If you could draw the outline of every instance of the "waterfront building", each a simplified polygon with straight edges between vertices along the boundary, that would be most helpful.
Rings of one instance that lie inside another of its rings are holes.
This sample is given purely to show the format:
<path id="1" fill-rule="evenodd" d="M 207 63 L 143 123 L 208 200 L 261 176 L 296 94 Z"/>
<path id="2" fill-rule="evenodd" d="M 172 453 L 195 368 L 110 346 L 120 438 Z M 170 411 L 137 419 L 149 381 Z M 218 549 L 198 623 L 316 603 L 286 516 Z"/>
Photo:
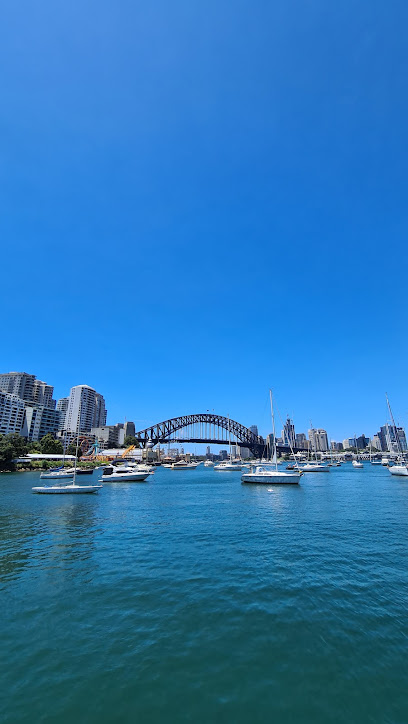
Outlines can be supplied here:
<path id="1" fill-rule="evenodd" d="M 282 433 L 282 437 L 285 445 L 293 447 L 295 446 L 295 428 L 292 420 L 288 416 L 283 428 Z"/>
<path id="2" fill-rule="evenodd" d="M 64 429 L 70 437 L 77 432 L 90 432 L 92 428 L 97 428 L 105 425 L 107 413 L 103 396 L 87 385 L 78 385 L 71 388 L 65 422 Z"/>
<path id="3" fill-rule="evenodd" d="M 329 449 L 327 432 L 323 429 L 316 429 L 312 428 L 308 430 L 308 435 L 311 448 L 314 452 L 327 452 Z"/>
<path id="4" fill-rule="evenodd" d="M 343 443 L 341 442 L 331 441 L 330 446 L 332 451 L 338 452 L 343 450 Z"/>
<path id="5" fill-rule="evenodd" d="M 15 433 L 22 436 L 24 431 L 23 429 L 25 421 L 25 403 L 18 395 L 5 392 L 0 389 L 0 434 L 5 435 Z"/>

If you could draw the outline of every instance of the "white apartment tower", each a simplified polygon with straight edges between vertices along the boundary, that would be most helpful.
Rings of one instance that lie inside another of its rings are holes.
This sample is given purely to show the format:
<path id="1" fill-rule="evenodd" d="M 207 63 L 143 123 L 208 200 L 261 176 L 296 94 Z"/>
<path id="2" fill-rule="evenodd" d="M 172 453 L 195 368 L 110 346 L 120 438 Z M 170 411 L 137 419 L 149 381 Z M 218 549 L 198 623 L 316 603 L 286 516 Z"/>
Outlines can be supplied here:
<path id="1" fill-rule="evenodd" d="M 315 452 L 322 451 L 320 452 L 325 452 L 329 450 L 328 439 L 327 432 L 323 429 L 315 429 L 313 428 L 308 430 L 308 434 L 311 450 Z"/>
<path id="2" fill-rule="evenodd" d="M 66 414 L 64 427 L 67 433 L 75 434 L 77 431 L 87 433 L 93 428 L 105 426 L 107 413 L 103 396 L 87 385 L 78 385 L 71 388 Z"/>

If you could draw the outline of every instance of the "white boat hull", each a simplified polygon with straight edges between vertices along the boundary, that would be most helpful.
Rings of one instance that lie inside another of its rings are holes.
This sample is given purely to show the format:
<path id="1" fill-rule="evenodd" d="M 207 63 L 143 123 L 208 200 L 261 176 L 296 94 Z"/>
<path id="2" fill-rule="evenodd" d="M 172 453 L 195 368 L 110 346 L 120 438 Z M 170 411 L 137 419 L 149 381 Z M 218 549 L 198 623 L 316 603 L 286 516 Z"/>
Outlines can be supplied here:
<path id="1" fill-rule="evenodd" d="M 408 476 L 408 466 L 402 465 L 395 465 L 389 468 L 389 472 L 393 475 L 400 476 Z"/>
<path id="2" fill-rule="evenodd" d="M 235 471 L 241 471 L 242 467 L 241 465 L 216 465 L 212 468 L 217 471 L 224 471 L 228 472 Z"/>
<path id="3" fill-rule="evenodd" d="M 242 482 L 247 483 L 252 483 L 269 485 L 274 484 L 299 484 L 301 476 L 299 473 L 269 472 L 264 473 L 244 473 L 241 478 Z"/>
<path id="4" fill-rule="evenodd" d="M 72 472 L 63 472 L 59 473 L 55 472 L 56 473 L 41 473 L 40 478 L 41 479 L 49 479 L 56 480 L 65 479 L 69 479 L 74 477 L 74 473 Z"/>
<path id="5" fill-rule="evenodd" d="M 325 465 L 307 465 L 303 466 L 300 466 L 301 471 L 305 473 L 320 472 L 330 472 L 330 467 Z"/>
<path id="6" fill-rule="evenodd" d="M 143 472 L 135 473 L 131 472 L 133 473 L 113 474 L 103 475 L 101 479 L 104 483 L 109 482 L 141 482 L 145 480 L 149 477 L 150 473 L 148 472 Z"/>
<path id="7" fill-rule="evenodd" d="M 81 485 L 72 485 L 50 486 L 43 486 L 33 487 L 32 490 L 33 492 L 41 494 L 85 494 L 96 493 L 104 486 L 100 485 L 91 485 L 87 486 Z"/>

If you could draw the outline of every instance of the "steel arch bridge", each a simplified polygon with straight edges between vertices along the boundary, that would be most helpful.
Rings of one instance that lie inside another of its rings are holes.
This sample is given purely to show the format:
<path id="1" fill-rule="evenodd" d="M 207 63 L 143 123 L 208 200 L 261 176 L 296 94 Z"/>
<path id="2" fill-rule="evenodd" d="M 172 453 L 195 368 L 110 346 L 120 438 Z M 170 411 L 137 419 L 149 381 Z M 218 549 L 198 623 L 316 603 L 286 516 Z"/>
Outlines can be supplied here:
<path id="1" fill-rule="evenodd" d="M 232 443 L 249 449 L 256 457 L 261 456 L 265 453 L 265 442 L 263 438 L 254 434 L 250 429 L 231 419 L 211 413 L 198 413 L 200 414 L 187 415 L 170 419 L 157 424 L 135 433 L 135 437 L 144 448 L 150 440 L 154 445 L 160 443 L 164 444 L 172 442 L 228 444 L 230 434 Z M 182 429 L 184 434 L 179 436 Z"/>

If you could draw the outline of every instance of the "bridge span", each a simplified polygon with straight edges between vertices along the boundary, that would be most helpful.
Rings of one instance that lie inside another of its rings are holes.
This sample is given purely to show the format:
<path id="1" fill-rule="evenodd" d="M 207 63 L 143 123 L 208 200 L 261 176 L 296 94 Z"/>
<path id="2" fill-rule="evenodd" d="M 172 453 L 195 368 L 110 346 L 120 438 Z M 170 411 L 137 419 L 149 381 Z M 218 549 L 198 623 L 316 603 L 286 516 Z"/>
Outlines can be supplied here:
<path id="1" fill-rule="evenodd" d="M 166 444 L 171 442 L 186 443 L 200 443 L 228 445 L 230 435 L 232 444 L 249 449 L 255 457 L 261 457 L 267 454 L 266 443 L 262 436 L 255 435 L 250 429 L 238 422 L 227 417 L 207 412 L 172 418 L 135 433 L 135 437 L 142 446 L 146 447 L 148 443 L 159 444 Z M 289 448 L 283 449 L 287 452 Z"/>

